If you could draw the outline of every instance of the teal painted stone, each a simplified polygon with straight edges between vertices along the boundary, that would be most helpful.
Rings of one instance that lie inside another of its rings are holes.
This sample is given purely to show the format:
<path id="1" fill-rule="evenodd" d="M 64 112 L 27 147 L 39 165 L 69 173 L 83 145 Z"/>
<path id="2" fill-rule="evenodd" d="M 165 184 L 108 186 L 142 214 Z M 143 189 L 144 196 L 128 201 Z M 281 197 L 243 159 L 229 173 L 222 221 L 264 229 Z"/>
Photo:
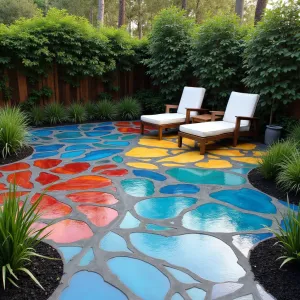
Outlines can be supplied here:
<path id="1" fill-rule="evenodd" d="M 120 156 L 115 156 L 111 159 L 115 162 L 118 163 L 122 163 L 123 162 L 123 158 Z"/>
<path id="2" fill-rule="evenodd" d="M 92 248 L 90 249 L 89 249 L 87 253 L 84 255 L 80 261 L 79 266 L 86 266 L 90 264 L 94 259 L 94 253 Z"/>
<path id="3" fill-rule="evenodd" d="M 162 226 L 154 224 L 146 224 L 146 229 L 156 231 L 172 230 L 174 228 Z"/>
<path id="4" fill-rule="evenodd" d="M 123 251 L 124 252 L 131 252 L 128 248 L 125 240 L 119 235 L 113 232 L 109 232 L 104 236 L 100 242 L 100 248 L 106 251 L 113 252 Z"/>
<path id="5" fill-rule="evenodd" d="M 125 136 L 124 136 L 120 139 L 125 140 L 131 140 L 137 138 L 137 135 L 127 135 Z"/>
<path id="6" fill-rule="evenodd" d="M 147 179 L 126 179 L 121 181 L 121 183 L 122 187 L 126 194 L 136 197 L 144 197 L 151 196 L 154 192 L 154 186 L 153 182 Z"/>
<path id="7" fill-rule="evenodd" d="M 140 221 L 133 216 L 130 212 L 127 212 L 123 220 L 120 225 L 120 228 L 125 229 L 135 228 L 139 226 L 140 225 Z"/>
<path id="8" fill-rule="evenodd" d="M 82 248 L 81 247 L 77 247 L 67 246 L 65 247 L 59 247 L 60 252 L 61 251 L 66 262 L 67 263 L 74 257 L 81 252 Z"/>
<path id="9" fill-rule="evenodd" d="M 170 267 L 166 267 L 167 270 L 179 281 L 186 284 L 196 284 L 200 282 L 195 280 L 192 277 L 185 273 L 181 271 Z"/>
<path id="10" fill-rule="evenodd" d="M 187 290 L 187 293 L 192 300 L 204 300 L 206 295 L 206 292 L 201 289 L 197 288 L 192 288 Z"/>

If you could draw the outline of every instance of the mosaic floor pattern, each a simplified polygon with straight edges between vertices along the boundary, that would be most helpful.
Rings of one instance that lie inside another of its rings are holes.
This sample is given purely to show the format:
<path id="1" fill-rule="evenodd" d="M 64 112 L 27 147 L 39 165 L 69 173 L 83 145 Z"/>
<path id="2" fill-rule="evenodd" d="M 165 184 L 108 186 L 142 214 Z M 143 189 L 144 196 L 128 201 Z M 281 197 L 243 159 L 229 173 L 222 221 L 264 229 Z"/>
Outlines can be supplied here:
<path id="1" fill-rule="evenodd" d="M 64 259 L 65 267 L 61 285 L 50 298 L 51 300 L 148 299 L 154 300 L 167 299 L 177 300 L 184 299 L 272 299 L 253 279 L 248 260 L 249 250 L 258 242 L 271 236 L 264 226 L 276 226 L 275 218 L 280 218 L 280 212 L 287 210 L 284 204 L 252 188 L 247 179 L 247 174 L 258 162 L 264 150 L 264 146 L 251 143 L 240 143 L 236 148 L 223 144 L 208 144 L 206 155 L 200 155 L 193 141 L 184 139 L 182 149 L 177 148 L 176 135 L 170 133 L 160 142 L 152 134 L 152 128 L 146 128 L 147 135 L 139 136 L 139 122 L 104 122 L 106 123 L 62 126 L 32 130 L 31 143 L 35 150 L 32 156 L 20 162 L 0 167 L 1 186 L 0 201 L 2 205 L 10 182 L 17 182 L 19 195 L 23 198 L 29 196 L 32 204 L 44 192 L 40 208 L 43 214 L 41 224 L 36 224 L 37 228 L 50 222 L 48 242 L 59 250 Z"/>

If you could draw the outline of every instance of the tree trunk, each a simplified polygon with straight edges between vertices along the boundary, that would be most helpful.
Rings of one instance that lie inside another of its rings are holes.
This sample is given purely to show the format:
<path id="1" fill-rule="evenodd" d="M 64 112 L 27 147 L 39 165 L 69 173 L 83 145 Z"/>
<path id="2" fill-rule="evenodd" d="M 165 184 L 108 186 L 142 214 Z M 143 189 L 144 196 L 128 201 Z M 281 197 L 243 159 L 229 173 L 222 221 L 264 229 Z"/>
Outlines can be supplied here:
<path id="1" fill-rule="evenodd" d="M 235 10 L 236 14 L 240 17 L 241 21 L 243 19 L 244 9 L 244 0 L 236 0 Z"/>
<path id="2" fill-rule="evenodd" d="M 105 5 L 104 0 L 98 0 L 98 14 L 97 18 L 100 26 L 103 26 L 104 22 L 104 13 Z"/>
<path id="3" fill-rule="evenodd" d="M 255 14 L 255 24 L 257 24 L 262 18 L 268 2 L 268 0 L 258 0 L 257 2 Z"/>
<path id="4" fill-rule="evenodd" d="M 127 0 L 119 0 L 119 16 L 118 27 L 120 27 L 124 25 L 125 23 L 125 1 Z"/>
<path id="5" fill-rule="evenodd" d="M 142 0 L 138 0 L 138 33 L 139 39 L 142 39 L 142 34 L 143 36 L 142 31 L 142 10 L 141 12 L 142 8 Z"/>
<path id="6" fill-rule="evenodd" d="M 185 9 L 186 11 L 187 7 L 187 0 L 182 0 L 182 9 Z"/>

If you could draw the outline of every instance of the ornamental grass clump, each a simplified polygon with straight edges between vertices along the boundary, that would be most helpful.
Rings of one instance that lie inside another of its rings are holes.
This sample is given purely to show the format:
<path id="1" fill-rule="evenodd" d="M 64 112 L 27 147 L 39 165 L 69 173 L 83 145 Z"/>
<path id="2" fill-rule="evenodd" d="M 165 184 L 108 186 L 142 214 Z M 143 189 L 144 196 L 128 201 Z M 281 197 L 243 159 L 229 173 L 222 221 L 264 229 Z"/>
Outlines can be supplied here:
<path id="1" fill-rule="evenodd" d="M 53 102 L 55 103 L 50 103 L 45 106 L 45 115 L 46 121 L 52 125 L 63 123 L 67 118 L 65 107 L 62 104 L 58 103 L 57 103 Z"/>
<path id="2" fill-rule="evenodd" d="M 68 120 L 74 123 L 82 123 L 86 121 L 87 120 L 87 116 L 85 107 L 83 104 L 79 103 L 74 103 L 70 105 L 67 110 L 67 116 Z"/>
<path id="3" fill-rule="evenodd" d="M 23 203 L 17 194 L 16 185 L 10 187 L 4 202 L 3 206 L 0 210 L 0 264 L 3 287 L 5 289 L 8 281 L 16 287 L 19 287 L 17 283 L 19 273 L 26 273 L 39 287 L 43 288 L 35 276 L 29 270 L 32 257 L 35 256 L 47 258 L 36 253 L 36 247 L 43 239 L 47 237 L 49 233 L 45 235 L 45 230 L 49 225 L 39 229 L 34 229 L 34 225 L 40 218 L 38 207 L 42 199 L 42 194 L 34 204 L 33 204 L 27 209 L 28 199 Z"/>
<path id="4" fill-rule="evenodd" d="M 111 101 L 107 99 L 103 99 L 105 100 L 102 100 L 98 103 L 97 104 L 95 108 L 97 120 L 98 119 L 102 121 L 108 120 L 110 121 L 114 120 L 117 114 L 117 109 L 115 104 Z"/>
<path id="5" fill-rule="evenodd" d="M 298 145 L 298 148 L 300 148 L 300 123 L 296 125 L 295 125 L 290 132 L 288 136 L 291 140 L 295 141 Z"/>
<path id="6" fill-rule="evenodd" d="M 134 120 L 139 118 L 142 110 L 141 105 L 136 99 L 128 97 L 125 97 L 124 99 L 119 102 L 117 107 L 118 113 L 118 117 L 122 120 Z"/>
<path id="7" fill-rule="evenodd" d="M 44 107 L 38 106 L 34 106 L 28 114 L 29 114 L 31 120 L 30 120 L 32 124 L 36 126 L 40 126 L 44 124 L 45 120 L 45 118 Z"/>

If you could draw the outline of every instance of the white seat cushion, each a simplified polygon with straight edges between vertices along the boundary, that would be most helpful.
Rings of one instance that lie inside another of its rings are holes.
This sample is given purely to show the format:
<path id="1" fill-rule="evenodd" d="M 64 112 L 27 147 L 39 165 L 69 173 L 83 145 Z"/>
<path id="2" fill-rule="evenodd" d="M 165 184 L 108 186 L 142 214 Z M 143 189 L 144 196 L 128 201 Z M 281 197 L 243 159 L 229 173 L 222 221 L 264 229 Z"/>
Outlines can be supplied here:
<path id="1" fill-rule="evenodd" d="M 234 132 L 235 126 L 235 124 L 230 122 L 218 121 L 214 121 L 212 122 L 198 123 L 181 125 L 179 129 L 182 132 L 202 137 L 216 136 L 219 135 L 226 133 Z M 240 131 L 247 131 L 249 130 L 249 126 L 241 126 Z"/>
<path id="2" fill-rule="evenodd" d="M 141 120 L 148 123 L 160 125 L 167 124 L 177 123 L 181 123 L 185 122 L 186 118 L 186 116 L 185 114 L 173 113 L 163 113 L 165 114 L 147 115 L 143 115 L 141 116 Z"/>
<path id="3" fill-rule="evenodd" d="M 229 99 L 225 112 L 223 119 L 223 121 L 227 122 L 236 123 L 236 116 L 251 117 L 253 117 L 259 99 L 259 95 L 255 94 L 240 93 L 236 92 L 232 92 Z M 241 122 L 242 127 L 243 126 L 247 126 L 249 125 L 249 121 L 243 120 Z"/>

